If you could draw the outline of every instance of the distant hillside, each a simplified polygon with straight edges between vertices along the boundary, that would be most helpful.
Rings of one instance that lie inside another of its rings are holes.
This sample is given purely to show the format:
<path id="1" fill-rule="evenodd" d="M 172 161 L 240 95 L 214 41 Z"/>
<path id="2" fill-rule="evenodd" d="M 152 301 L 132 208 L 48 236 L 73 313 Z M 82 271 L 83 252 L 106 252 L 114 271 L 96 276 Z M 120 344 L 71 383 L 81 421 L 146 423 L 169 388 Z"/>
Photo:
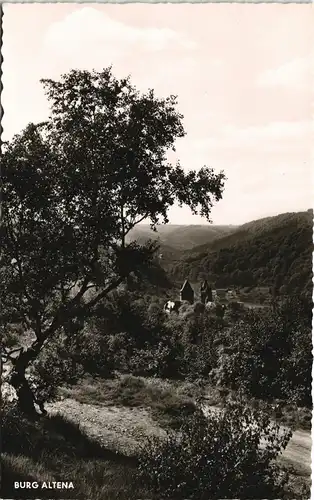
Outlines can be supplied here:
<path id="1" fill-rule="evenodd" d="M 210 243 L 233 232 L 237 229 L 237 226 L 225 225 L 173 225 L 169 224 L 165 225 L 160 225 L 157 232 L 153 232 L 148 225 L 139 225 L 130 232 L 129 240 L 136 240 L 140 243 L 143 243 L 149 239 L 158 239 L 161 244 L 161 249 L 164 251 L 181 251 L 188 250 L 200 245 Z"/>
<path id="2" fill-rule="evenodd" d="M 170 261 L 165 265 L 172 279 L 182 281 L 187 277 L 194 282 L 205 277 L 218 286 L 237 286 L 241 287 L 260 286 L 270 286 L 274 285 L 284 293 L 302 292 L 306 290 L 311 294 L 312 286 L 311 278 L 312 264 L 312 252 L 313 248 L 312 239 L 313 210 L 307 212 L 287 213 L 250 222 L 239 227 L 227 235 L 209 243 L 184 252 L 182 260 L 175 262 Z"/>

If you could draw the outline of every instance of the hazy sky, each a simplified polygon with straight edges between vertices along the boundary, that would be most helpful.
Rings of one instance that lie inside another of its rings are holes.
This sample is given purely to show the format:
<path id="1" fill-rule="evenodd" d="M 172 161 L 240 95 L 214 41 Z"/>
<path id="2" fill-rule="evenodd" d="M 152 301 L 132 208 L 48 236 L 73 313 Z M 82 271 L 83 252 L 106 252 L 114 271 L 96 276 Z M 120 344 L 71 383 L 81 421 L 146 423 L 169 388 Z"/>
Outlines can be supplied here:
<path id="1" fill-rule="evenodd" d="M 177 153 L 170 156 L 174 161 L 178 158 L 186 169 L 209 165 L 218 171 L 224 170 L 228 178 L 223 199 L 211 212 L 215 224 L 237 224 L 254 219 L 287 211 L 305 210 L 312 206 L 313 132 L 312 108 L 314 84 L 314 59 L 313 6 L 309 4 L 176 4 L 128 4 L 124 5 L 100 4 L 8 4 L 4 6 L 3 75 L 4 139 L 9 139 L 32 121 L 46 119 L 48 108 L 39 80 L 48 77 L 55 78 L 72 68 L 99 69 L 112 65 L 117 77 L 131 74 L 133 82 L 141 89 L 154 88 L 159 96 L 178 95 L 179 109 L 183 114 L 187 136 L 177 142 Z M 203 219 L 191 215 L 188 209 L 172 208 L 171 223 L 201 223 Z"/>

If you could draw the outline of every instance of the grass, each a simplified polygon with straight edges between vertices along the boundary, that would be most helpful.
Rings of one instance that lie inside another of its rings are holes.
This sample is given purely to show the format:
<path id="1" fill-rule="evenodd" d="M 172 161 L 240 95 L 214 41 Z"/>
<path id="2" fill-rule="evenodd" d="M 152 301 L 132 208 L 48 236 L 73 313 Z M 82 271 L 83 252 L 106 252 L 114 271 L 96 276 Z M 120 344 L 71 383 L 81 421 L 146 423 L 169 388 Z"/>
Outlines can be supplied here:
<path id="1" fill-rule="evenodd" d="M 136 377 L 129 375 L 122 375 L 112 379 L 96 379 L 86 378 L 78 385 L 70 389 L 62 389 L 61 392 L 64 397 L 70 397 L 82 403 L 97 405 L 133 407 L 139 407 L 150 408 L 152 416 L 162 427 L 168 427 L 177 428 L 180 424 L 183 418 L 194 412 L 195 408 L 194 399 L 200 395 L 202 391 L 200 387 L 195 384 L 187 383 L 181 383 L 159 379 L 152 379 L 141 377 Z"/>
<path id="2" fill-rule="evenodd" d="M 132 498 L 152 497 L 151 493 L 141 491 L 136 484 L 135 475 L 137 463 L 135 459 L 107 450 L 89 438 L 79 427 L 59 415 L 51 417 L 46 417 L 37 422 L 31 422 L 17 414 L 12 413 L 5 418 L 2 428 L 2 454 L 1 459 L 2 473 L 1 498 L 65 498 L 105 500 L 117 499 L 128 500 Z M 75 488 L 71 490 L 13 490 L 14 481 L 59 481 L 72 481 Z"/>
<path id="3" fill-rule="evenodd" d="M 268 411 L 273 419 L 282 425 L 289 427 L 294 430 L 302 430 L 311 431 L 312 410 L 311 408 L 303 407 L 299 407 L 295 404 L 290 403 L 282 400 L 275 400 L 270 402 L 265 400 L 261 400 L 243 396 L 244 401 L 250 406 Z M 238 392 L 227 388 L 214 386 L 206 384 L 204 388 L 207 404 L 211 406 L 223 406 L 226 399 L 238 399 L 239 395 Z"/>
<path id="4" fill-rule="evenodd" d="M 206 395 L 206 403 L 211 406 L 223 406 L 225 399 L 232 398 L 238 399 L 238 395 L 235 391 L 200 383 L 193 383 L 153 378 L 137 377 L 130 375 L 122 375 L 112 379 L 96 379 L 87 377 L 77 385 L 69 389 L 62 388 L 61 393 L 64 397 L 70 397 L 82 403 L 98 405 L 150 408 L 153 417 L 162 426 L 177 426 L 176 420 L 193 412 L 195 399 Z M 312 409 L 300 407 L 281 401 L 269 402 L 246 398 L 247 404 L 257 407 L 267 409 L 271 414 L 274 420 L 293 429 L 311 430 Z M 279 402 L 280 410 L 274 408 Z"/>
<path id="5" fill-rule="evenodd" d="M 136 480 L 137 459 L 105 448 L 91 438 L 76 424 L 69 421 L 59 414 L 43 418 L 37 422 L 31 422 L 12 412 L 2 421 L 2 479 L 1 498 L 17 498 L 17 491 L 12 489 L 13 481 L 73 481 L 75 490 L 39 490 L 20 490 L 18 498 L 62 498 L 106 500 L 122 500 L 154 498 L 152 492 L 141 490 Z M 177 428 L 185 417 L 195 410 L 194 400 L 206 394 L 207 405 L 222 406 L 226 398 L 237 396 L 224 388 L 212 387 L 194 383 L 121 375 L 109 380 L 87 377 L 73 388 L 62 388 L 61 393 L 63 397 L 72 398 L 81 403 L 93 405 L 138 408 L 142 407 L 150 409 L 152 416 L 161 427 Z M 308 480 L 291 469 L 288 497 L 299 498 L 307 498 Z M 296 419 L 296 415 L 303 420 L 311 414 L 310 410 L 298 409 L 293 405 L 284 405 L 278 419 Z M 257 405 L 261 402 L 248 401 L 249 404 Z"/>
<path id="6" fill-rule="evenodd" d="M 2 455 L 1 459 L 2 473 L 1 498 L 64 498 L 106 500 L 142 498 L 154 498 L 152 492 L 144 491 L 136 482 L 137 459 L 106 449 L 88 437 L 77 424 L 71 422 L 61 415 L 47 416 L 35 422 L 29 421 L 14 411 L 4 416 L 2 428 Z M 200 388 L 191 383 L 182 384 L 160 380 L 129 376 L 121 376 L 114 379 L 107 380 L 87 378 L 80 384 L 70 389 L 62 388 L 61 393 L 64 397 L 71 397 L 82 403 L 94 405 L 107 405 L 150 408 L 153 416 L 161 426 L 176 427 L 183 417 L 195 410 L 193 398 L 200 394 Z M 75 490 L 13 490 L 14 481 L 59 481 L 73 481 Z"/>
<path id="7" fill-rule="evenodd" d="M 46 463 L 44 454 L 36 458 L 3 454 L 1 458 L 3 483 L 1 494 L 3 498 L 17 498 L 17 492 L 12 487 L 14 481 L 34 481 L 38 482 L 60 480 L 73 482 L 74 489 L 54 490 L 39 489 L 33 490 L 20 490 L 18 498 L 46 498 L 79 499 L 114 500 L 118 499 L 129 500 L 136 494 L 138 498 L 152 495 L 138 489 L 134 480 L 136 471 L 135 467 L 114 463 L 108 460 L 91 459 L 85 460 L 60 455 L 50 456 Z M 58 472 L 62 467 L 62 473 Z"/>
<path id="8" fill-rule="evenodd" d="M 283 424 L 291 427 L 296 429 L 296 428 L 304 430 L 311 430 L 312 413 L 312 409 L 303 407 L 299 408 L 295 405 L 290 405 L 288 404 L 283 406 L 282 411 L 277 414 Z"/>
<path id="9" fill-rule="evenodd" d="M 252 399 L 253 400 L 248 399 L 248 404 L 252 405 L 259 408 L 263 408 L 269 411 L 273 419 L 277 421 L 281 425 L 289 427 L 293 430 L 302 430 L 311 431 L 312 409 L 304 407 L 298 407 L 297 405 L 286 402 L 280 400 L 276 400 L 270 403 L 265 401 L 258 400 Z"/>

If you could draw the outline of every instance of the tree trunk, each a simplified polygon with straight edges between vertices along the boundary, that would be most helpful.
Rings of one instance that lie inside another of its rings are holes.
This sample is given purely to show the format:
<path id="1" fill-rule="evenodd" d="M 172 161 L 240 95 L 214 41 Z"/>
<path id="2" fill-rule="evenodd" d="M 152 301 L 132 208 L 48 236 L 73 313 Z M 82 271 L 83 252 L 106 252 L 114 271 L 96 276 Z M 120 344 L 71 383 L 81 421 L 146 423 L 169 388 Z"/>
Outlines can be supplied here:
<path id="1" fill-rule="evenodd" d="M 25 351 L 21 352 L 19 356 L 13 361 L 13 370 L 9 381 L 16 391 L 18 402 L 18 406 L 22 413 L 31 418 L 39 418 L 39 414 L 35 407 L 36 399 L 26 378 L 26 369 L 34 359 L 35 360 L 43 344 L 36 341 L 30 348 Z M 41 408 L 42 414 L 46 412 L 41 404 Z"/>
<path id="2" fill-rule="evenodd" d="M 64 326 L 66 320 L 68 321 L 74 318 L 78 311 L 73 311 L 69 310 L 61 312 L 55 318 L 51 325 L 46 331 L 42 333 L 40 339 L 36 340 L 26 351 L 22 351 L 12 362 L 13 368 L 10 379 L 10 383 L 16 391 L 19 407 L 22 412 L 32 418 L 38 418 L 40 414 L 36 411 L 35 404 L 38 404 L 42 414 L 47 414 L 42 403 L 37 401 L 26 378 L 26 370 L 37 357 L 44 344 L 59 328 Z M 106 287 L 102 292 L 92 299 L 86 304 L 79 309 L 86 313 L 104 297 L 125 280 L 121 277 Z M 82 289 L 71 303 L 74 303 L 81 294 L 83 296 Z"/>
<path id="3" fill-rule="evenodd" d="M 19 371 L 14 369 L 12 373 L 10 381 L 16 392 L 18 400 L 17 405 L 19 409 L 22 413 L 30 418 L 34 419 L 39 417 L 34 404 L 35 402 L 35 398 L 33 393 L 31 389 L 25 376 L 25 371 L 23 374 Z"/>

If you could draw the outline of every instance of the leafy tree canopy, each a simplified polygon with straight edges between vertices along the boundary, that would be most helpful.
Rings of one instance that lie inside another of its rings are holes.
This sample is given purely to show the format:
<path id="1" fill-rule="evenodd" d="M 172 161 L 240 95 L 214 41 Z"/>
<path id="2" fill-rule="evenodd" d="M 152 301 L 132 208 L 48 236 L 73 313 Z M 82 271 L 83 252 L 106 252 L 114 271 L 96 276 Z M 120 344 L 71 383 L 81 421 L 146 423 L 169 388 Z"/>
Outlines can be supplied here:
<path id="1" fill-rule="evenodd" d="M 1 161 L 3 188 L 3 222 L 0 235 L 1 243 L 0 280 L 5 284 L 0 293 L 0 312 L 2 322 L 17 319 L 35 334 L 36 340 L 32 346 L 12 360 L 17 377 L 14 382 L 16 387 L 25 387 L 25 369 L 36 357 L 45 343 L 71 319 L 89 313 L 95 304 L 123 282 L 129 275 L 149 268 L 156 247 L 152 242 L 144 246 L 125 242 L 129 231 L 142 221 L 148 219 L 153 229 L 160 222 L 166 223 L 168 210 L 175 202 L 189 206 L 193 213 L 198 213 L 209 220 L 213 203 L 221 199 L 225 180 L 224 173 L 216 173 L 208 166 L 196 171 L 186 171 L 178 164 L 174 166 L 167 161 L 167 150 L 174 149 L 175 140 L 185 136 L 181 114 L 176 110 L 177 97 L 157 98 L 152 89 L 142 95 L 133 87 L 129 78 L 117 80 L 109 67 L 100 72 L 93 72 L 73 70 L 56 81 L 41 80 L 52 109 L 49 118 L 45 123 L 29 126 L 5 145 Z"/>

